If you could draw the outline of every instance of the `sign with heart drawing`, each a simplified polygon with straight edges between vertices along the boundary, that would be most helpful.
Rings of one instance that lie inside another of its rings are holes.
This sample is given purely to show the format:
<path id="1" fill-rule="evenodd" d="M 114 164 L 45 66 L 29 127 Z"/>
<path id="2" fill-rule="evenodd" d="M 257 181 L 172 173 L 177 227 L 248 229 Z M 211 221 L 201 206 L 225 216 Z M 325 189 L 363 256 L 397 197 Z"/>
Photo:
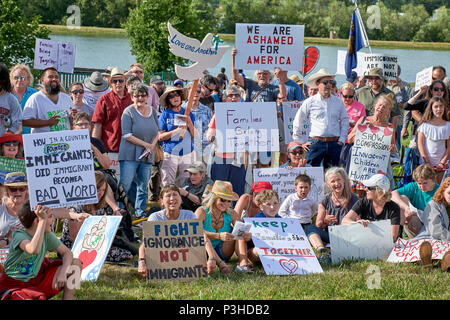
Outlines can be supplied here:
<path id="1" fill-rule="evenodd" d="M 245 222 L 252 225 L 250 231 L 252 234 L 252 238 L 266 274 L 271 275 L 292 275 L 316 273 L 322 273 L 323 271 L 317 259 L 305 233 L 300 223 L 297 219 L 285 218 L 245 218 Z"/>

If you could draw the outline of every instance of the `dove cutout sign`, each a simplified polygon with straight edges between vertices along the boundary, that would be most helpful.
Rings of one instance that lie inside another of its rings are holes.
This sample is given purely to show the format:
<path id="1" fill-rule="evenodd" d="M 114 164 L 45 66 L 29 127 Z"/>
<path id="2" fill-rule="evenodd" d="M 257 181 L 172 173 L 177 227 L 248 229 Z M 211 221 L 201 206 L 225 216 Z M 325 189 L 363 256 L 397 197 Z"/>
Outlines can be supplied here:
<path id="1" fill-rule="evenodd" d="M 169 37 L 168 38 L 170 50 L 174 55 L 195 62 L 195 63 L 190 66 L 186 67 L 175 65 L 175 72 L 179 78 L 187 80 L 193 80 L 201 78 L 205 69 L 214 68 L 221 60 L 224 54 L 231 46 L 219 46 L 220 40 L 209 32 L 202 41 L 188 37 L 178 31 L 168 22 Z"/>

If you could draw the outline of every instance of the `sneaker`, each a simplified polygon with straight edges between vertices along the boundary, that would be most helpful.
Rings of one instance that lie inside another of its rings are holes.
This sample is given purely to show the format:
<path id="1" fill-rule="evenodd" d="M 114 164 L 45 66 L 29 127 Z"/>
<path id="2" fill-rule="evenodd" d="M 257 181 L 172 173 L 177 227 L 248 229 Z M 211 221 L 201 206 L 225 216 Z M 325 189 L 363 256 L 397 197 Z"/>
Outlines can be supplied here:
<path id="1" fill-rule="evenodd" d="M 446 252 L 442 258 L 441 263 L 441 270 L 444 272 L 448 271 L 450 267 L 450 250 Z"/>
<path id="2" fill-rule="evenodd" d="M 432 266 L 432 246 L 430 242 L 426 241 L 424 241 L 420 246 L 419 250 L 419 254 L 422 262 L 423 267 L 430 269 Z"/>
<path id="3" fill-rule="evenodd" d="M 327 253 L 319 257 L 318 262 L 319 260 L 319 263 L 327 265 L 331 265 L 332 261 L 331 259 L 331 255 Z"/>
<path id="4" fill-rule="evenodd" d="M 319 247 L 317 250 L 319 254 L 326 253 L 327 251 L 327 249 L 326 248 L 322 246 L 323 247 Z"/>
<path id="5" fill-rule="evenodd" d="M 248 265 L 244 265 L 242 266 L 238 265 L 237 267 L 236 265 L 235 272 L 238 273 L 243 273 L 252 274 L 253 272 L 253 271 Z"/>

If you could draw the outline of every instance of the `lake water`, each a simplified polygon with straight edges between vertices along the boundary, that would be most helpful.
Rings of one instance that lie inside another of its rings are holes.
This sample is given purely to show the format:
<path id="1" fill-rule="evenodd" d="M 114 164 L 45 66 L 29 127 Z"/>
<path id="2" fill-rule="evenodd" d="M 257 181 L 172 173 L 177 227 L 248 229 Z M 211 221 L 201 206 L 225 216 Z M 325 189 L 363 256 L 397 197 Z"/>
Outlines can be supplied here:
<path id="1" fill-rule="evenodd" d="M 131 64 L 135 63 L 135 57 L 131 54 L 129 40 L 125 38 L 114 38 L 86 37 L 71 35 L 51 35 L 50 39 L 59 41 L 72 42 L 76 44 L 75 67 L 92 68 L 98 68 L 105 69 L 109 66 L 117 66 L 126 70 Z M 442 65 L 449 71 L 450 51 L 389 49 L 381 48 L 373 48 L 372 53 L 381 53 L 395 55 L 398 57 L 398 62 L 401 67 L 401 77 L 404 81 L 411 82 L 415 81 L 416 73 L 427 67 L 434 65 Z M 316 72 L 321 68 L 327 68 L 329 72 L 335 73 L 337 69 L 337 50 L 346 50 L 346 47 L 317 45 L 320 52 L 319 62 L 310 74 Z M 226 73 L 231 79 L 231 48 L 223 57 L 221 61 L 216 68 L 209 70 L 211 74 L 216 75 L 222 66 L 226 68 Z M 338 85 L 345 82 L 345 75 L 337 75 L 336 78 Z M 253 77 L 254 70 L 243 70 L 247 77 Z M 232 47 L 235 43 L 226 42 L 222 45 L 228 45 Z M 365 48 L 360 51 L 369 53 L 369 49 Z M 294 74 L 299 74 L 296 72 L 289 72 L 289 75 Z"/>

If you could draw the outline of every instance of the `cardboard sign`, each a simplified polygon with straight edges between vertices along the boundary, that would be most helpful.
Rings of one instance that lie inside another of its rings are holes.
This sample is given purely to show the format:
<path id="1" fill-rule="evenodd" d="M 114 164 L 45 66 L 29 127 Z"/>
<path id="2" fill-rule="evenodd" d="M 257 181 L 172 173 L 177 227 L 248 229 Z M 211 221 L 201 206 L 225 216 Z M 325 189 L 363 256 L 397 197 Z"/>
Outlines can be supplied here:
<path id="1" fill-rule="evenodd" d="M 274 191 L 278 193 L 280 204 L 291 194 L 295 192 L 294 188 L 295 186 L 295 178 L 300 174 L 306 174 L 311 178 L 312 182 L 311 189 L 309 195 L 317 202 L 323 195 L 324 176 L 323 167 L 297 167 L 292 169 L 282 168 L 268 168 L 254 169 L 253 171 L 254 181 L 267 181 L 271 183 Z"/>
<path id="2" fill-rule="evenodd" d="M 46 68 L 52 66 L 56 67 L 58 72 L 73 73 L 75 60 L 75 44 L 68 42 L 62 42 L 51 40 L 41 39 L 37 38 L 35 46 L 34 69 L 44 70 Z"/>
<path id="3" fill-rule="evenodd" d="M 7 174 L 11 172 L 22 172 L 26 174 L 25 160 L 21 159 L 13 158 L 11 158 L 0 156 L 0 183 L 4 183 L 4 179 L 6 175 Z"/>
<path id="4" fill-rule="evenodd" d="M 257 70 L 270 70 L 278 66 L 281 70 L 295 71 L 302 70 L 304 46 L 304 25 L 283 25 L 261 24 L 246 24 L 236 23 L 235 44 L 237 51 L 235 59 L 235 65 L 236 69 Z"/>
<path id="5" fill-rule="evenodd" d="M 283 102 L 282 106 L 283 114 L 284 131 L 285 143 L 288 144 L 293 140 L 292 136 L 293 132 L 293 123 L 295 116 L 299 110 L 301 106 L 303 101 L 297 102 Z M 304 140 L 308 140 L 309 136 L 310 128 L 310 124 L 306 123 L 302 129 L 301 136 L 303 136 Z"/>
<path id="6" fill-rule="evenodd" d="M 121 220 L 123 216 L 91 216 L 85 220 L 78 233 L 72 248 L 73 256 L 79 259 L 83 263 L 83 267 L 80 281 L 96 281 L 99 275 L 105 260 L 110 249 Z"/>
<path id="7" fill-rule="evenodd" d="M 386 174 L 387 170 L 390 153 L 388 149 L 391 143 L 392 135 L 392 129 L 387 127 L 380 127 L 369 125 L 358 125 L 350 161 L 349 174 L 349 178 L 353 180 L 360 181 L 368 179 L 375 174 L 379 173 Z"/>
<path id="8" fill-rule="evenodd" d="M 94 168 L 93 155 L 88 129 L 72 130 L 23 135 L 26 168 L 29 190 L 29 195 L 31 207 L 39 204 L 54 208 L 88 204 L 98 202 Z"/>
<path id="9" fill-rule="evenodd" d="M 410 240 L 406 240 L 399 238 L 388 258 L 387 261 L 395 263 L 406 262 L 413 262 L 420 261 L 419 249 L 421 244 L 425 241 L 429 241 L 432 246 L 432 259 L 441 260 L 443 256 L 450 248 L 450 242 L 443 241 L 439 240 L 427 239 L 416 240 L 412 239 Z"/>
<path id="10" fill-rule="evenodd" d="M 203 225 L 200 219 L 194 220 L 185 220 L 163 221 L 152 222 L 148 221 L 143 223 L 143 229 L 148 280 L 175 280 L 184 281 L 207 277 L 205 241 L 203 233 Z"/>
<path id="11" fill-rule="evenodd" d="M 397 76 L 397 56 L 384 54 L 365 54 L 363 58 L 364 70 L 364 74 L 367 75 L 370 69 L 377 67 L 383 69 L 384 76 L 385 80 L 396 80 Z"/>
<path id="12" fill-rule="evenodd" d="M 338 50 L 337 55 L 337 69 L 336 74 L 345 75 L 346 75 L 345 68 L 345 63 L 347 54 L 347 50 Z M 352 70 L 356 72 L 358 76 L 362 76 L 363 75 L 365 70 L 364 63 L 364 59 L 365 53 L 358 50 L 357 55 L 357 62 L 358 60 L 357 67 Z"/>
<path id="13" fill-rule="evenodd" d="M 237 102 L 235 103 L 215 103 L 215 107 L 216 119 L 221 119 L 221 121 L 216 121 L 216 130 L 217 152 L 246 152 L 244 151 L 254 152 L 279 151 L 279 133 L 276 106 L 275 102 Z"/>
<path id="14" fill-rule="evenodd" d="M 245 222 L 253 224 L 250 230 L 252 234 L 252 238 L 265 271 L 269 275 L 290 275 L 299 274 L 322 273 L 323 271 L 317 259 L 305 233 L 300 223 L 297 219 L 265 218 L 245 218 Z"/>
<path id="15" fill-rule="evenodd" d="M 428 86 L 431 85 L 432 81 L 433 81 L 432 74 L 433 67 L 429 67 L 421 71 L 416 74 L 415 87 L 417 90 L 420 89 L 421 86 L 426 85 Z"/>
<path id="16" fill-rule="evenodd" d="M 364 259 L 368 260 L 379 259 L 386 259 L 394 247 L 392 237 L 392 229 L 390 220 L 372 221 L 366 228 L 358 223 L 347 225 L 328 226 L 330 240 L 332 264 L 339 263 L 343 260 L 358 259 Z"/>

